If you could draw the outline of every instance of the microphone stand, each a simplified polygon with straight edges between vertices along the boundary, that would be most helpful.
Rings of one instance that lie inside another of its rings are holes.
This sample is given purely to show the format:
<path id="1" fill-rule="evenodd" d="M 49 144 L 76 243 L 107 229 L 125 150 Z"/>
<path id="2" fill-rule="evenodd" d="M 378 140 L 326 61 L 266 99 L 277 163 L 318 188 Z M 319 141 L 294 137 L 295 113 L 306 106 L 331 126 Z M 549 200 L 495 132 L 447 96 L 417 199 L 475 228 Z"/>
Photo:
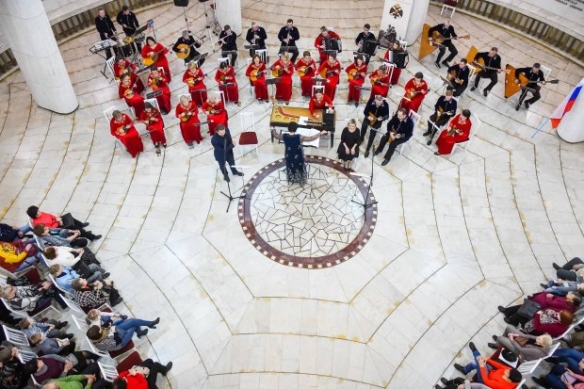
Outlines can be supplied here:
<path id="1" fill-rule="evenodd" d="M 228 206 L 227 205 L 226 213 L 228 213 L 232 201 L 236 199 L 244 198 L 247 196 L 243 195 L 237 196 L 233 196 L 230 186 L 230 180 L 227 180 L 228 193 L 227 195 L 224 191 L 219 192 L 229 199 Z M 225 163 L 227 163 L 226 157 L 227 155 L 227 151 L 226 147 L 227 143 L 227 129 L 224 138 L 224 157 L 223 166 L 226 172 L 227 170 L 225 167 Z"/>
<path id="2" fill-rule="evenodd" d="M 370 153 L 371 165 L 371 172 L 369 178 L 369 183 L 367 187 L 367 192 L 363 203 L 360 202 L 353 199 L 352 198 L 352 202 L 358 204 L 362 206 L 364 210 L 364 214 L 366 213 L 367 209 L 378 203 L 376 200 L 371 200 L 373 201 L 369 202 L 370 193 L 373 186 L 374 170 L 374 158 L 373 158 L 375 153 Z M 371 127 L 371 131 L 374 131 L 379 132 L 379 131 Z M 355 173 L 351 173 L 352 175 L 356 175 Z"/>

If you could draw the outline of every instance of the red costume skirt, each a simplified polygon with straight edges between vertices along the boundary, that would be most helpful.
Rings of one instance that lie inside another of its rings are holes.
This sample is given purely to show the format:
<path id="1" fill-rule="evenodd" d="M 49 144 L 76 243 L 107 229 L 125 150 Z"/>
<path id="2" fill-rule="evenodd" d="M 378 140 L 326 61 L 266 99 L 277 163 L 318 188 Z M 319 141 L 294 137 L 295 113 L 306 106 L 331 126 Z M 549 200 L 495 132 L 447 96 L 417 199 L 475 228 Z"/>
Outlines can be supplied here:
<path id="1" fill-rule="evenodd" d="M 364 82 L 364 78 L 360 78 L 356 80 L 349 80 L 349 85 L 348 89 L 349 91 L 348 96 L 348 100 L 350 101 L 352 100 L 356 102 L 359 102 L 361 94 L 361 90 L 356 88 L 357 87 L 361 87 Z"/>
<path id="2" fill-rule="evenodd" d="M 192 101 L 196 103 L 198 107 L 201 107 L 203 104 L 207 99 L 207 94 L 206 87 L 203 83 L 199 83 L 188 89 L 191 96 Z M 197 92 L 198 89 L 201 92 Z"/>
<path id="3" fill-rule="evenodd" d="M 310 97 L 312 93 L 312 89 L 313 83 L 311 74 L 300 78 L 301 82 L 301 88 L 302 96 L 306 96 Z"/>
<path id="4" fill-rule="evenodd" d="M 276 83 L 276 99 L 279 100 L 290 101 L 292 94 L 292 79 L 289 77 L 282 77 L 280 83 Z"/>
<path id="5" fill-rule="evenodd" d="M 261 100 L 269 100 L 268 88 L 265 82 L 266 82 L 265 78 L 259 78 L 254 82 L 250 84 L 254 87 L 255 95 L 256 99 Z"/>
<path id="6" fill-rule="evenodd" d="M 184 140 L 187 144 L 194 142 L 200 143 L 203 138 L 200 132 L 200 125 L 198 125 L 200 122 L 196 115 L 192 115 L 187 122 L 180 122 L 180 127 L 182 136 Z"/>
<path id="7" fill-rule="evenodd" d="M 239 100 L 238 84 L 234 84 L 233 86 L 226 87 L 222 85 L 219 85 L 219 90 L 224 92 L 226 101 L 231 102 L 238 102 Z"/>
<path id="8" fill-rule="evenodd" d="M 125 135 L 115 135 L 122 143 L 126 148 L 129 153 L 135 158 L 137 154 L 143 151 L 143 144 L 139 134 L 133 126 Z"/>
<path id="9" fill-rule="evenodd" d="M 152 141 L 155 146 L 159 143 L 164 144 L 162 145 L 166 144 L 166 140 L 164 130 L 164 126 L 163 124 L 160 120 L 159 122 L 153 123 L 147 126 L 147 129 L 150 135 Z"/>

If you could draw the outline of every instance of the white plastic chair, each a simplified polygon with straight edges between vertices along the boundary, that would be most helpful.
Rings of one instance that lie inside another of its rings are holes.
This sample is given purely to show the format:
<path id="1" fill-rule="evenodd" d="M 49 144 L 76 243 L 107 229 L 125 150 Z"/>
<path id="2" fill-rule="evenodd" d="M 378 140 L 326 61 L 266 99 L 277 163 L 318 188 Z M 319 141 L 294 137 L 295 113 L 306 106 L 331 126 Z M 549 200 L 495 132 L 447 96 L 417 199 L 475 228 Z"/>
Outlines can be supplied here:
<path id="1" fill-rule="evenodd" d="M 101 375 L 103 379 L 109 382 L 113 382 L 113 381 L 119 374 L 117 370 L 114 366 L 109 365 L 98 362 L 98 365 L 100 369 Z"/>
<path id="2" fill-rule="evenodd" d="M 454 154 L 455 150 L 459 148 L 463 149 L 464 151 L 464 155 L 462 160 L 460 161 L 462 162 L 466 156 L 467 149 L 470 144 L 472 140 L 472 139 L 482 124 L 482 122 L 477 115 L 473 114 L 471 115 L 473 124 L 472 124 L 468 140 L 464 142 L 455 143 L 451 152 L 451 155 Z"/>
<path id="3" fill-rule="evenodd" d="M 540 68 L 543 74 L 545 79 L 547 79 L 550 75 L 552 71 L 552 69 L 547 66 L 543 65 L 542 64 Z"/>
<path id="4" fill-rule="evenodd" d="M 260 56 L 261 59 L 267 66 L 268 62 L 267 49 L 259 49 L 255 50 L 255 53 Z"/>
<path id="5" fill-rule="evenodd" d="M 313 85 L 312 88 L 312 96 L 316 96 L 314 95 L 318 92 L 325 94 L 324 93 L 325 88 L 324 85 Z"/>
<path id="6" fill-rule="evenodd" d="M 220 57 L 218 58 L 217 59 L 219 68 L 224 61 L 226 63 L 229 64 L 229 58 L 227 57 Z"/>
<path id="7" fill-rule="evenodd" d="M 70 298 L 74 298 L 73 297 L 72 293 L 64 289 L 59 285 L 54 277 L 49 272 L 48 276 L 53 284 L 56 288 L 64 293 L 66 297 Z"/>
<path id="8" fill-rule="evenodd" d="M 106 64 L 109 71 L 112 77 L 116 82 L 117 85 L 119 85 L 120 81 L 118 78 L 117 80 L 115 75 L 114 68 L 114 64 L 116 59 L 114 54 L 112 57 L 106 60 Z"/>
<path id="9" fill-rule="evenodd" d="M 17 346 L 26 350 L 31 350 L 31 347 L 26 335 L 23 331 L 7 327 L 6 325 L 2 325 L 3 331 L 5 335 L 6 340 Z"/>
<path id="10" fill-rule="evenodd" d="M 38 358 L 37 354 L 30 350 L 24 350 L 18 347 L 17 346 L 18 350 L 19 354 L 18 353 L 18 358 L 20 362 L 24 364 L 32 359 Z"/>
<path id="11" fill-rule="evenodd" d="M 9 302 L 2 298 L 1 300 L 5 306 L 7 310 L 11 312 L 15 317 L 29 317 L 29 315 L 26 310 L 19 311 L 14 309 L 10 306 Z M 46 307 L 42 310 L 36 313 L 32 316 L 34 318 L 39 316 L 45 312 L 49 309 L 55 311 L 58 315 L 60 312 L 51 303 Z"/>
<path id="12" fill-rule="evenodd" d="M 441 16 L 444 12 L 446 8 L 447 9 L 451 10 L 451 13 L 450 18 L 452 18 L 455 13 L 456 9 L 456 6 L 448 5 L 445 2 L 442 6 L 441 12 L 440 14 Z M 522 386 L 520 385 L 516 387 L 520 388 Z"/>
<path id="13" fill-rule="evenodd" d="M 72 299 L 71 299 L 64 296 L 62 298 L 63 300 L 70 310 L 71 315 L 72 314 L 73 318 L 78 317 L 85 318 L 86 314 L 78 304 Z"/>
<path id="14" fill-rule="evenodd" d="M 421 120 L 421 116 L 416 112 L 415 112 L 411 110 L 410 109 L 409 116 L 414 122 L 414 132 L 419 125 Z M 399 154 L 403 155 L 405 148 L 406 148 L 410 149 L 411 147 L 410 140 L 399 145 L 396 150 Z"/>
<path id="15" fill-rule="evenodd" d="M 240 112 L 241 124 L 241 132 L 239 140 L 240 150 L 240 154 L 243 158 L 243 146 L 250 146 L 255 148 L 256 155 L 259 159 L 258 143 L 257 133 L 255 129 L 255 117 L 253 112 Z"/>

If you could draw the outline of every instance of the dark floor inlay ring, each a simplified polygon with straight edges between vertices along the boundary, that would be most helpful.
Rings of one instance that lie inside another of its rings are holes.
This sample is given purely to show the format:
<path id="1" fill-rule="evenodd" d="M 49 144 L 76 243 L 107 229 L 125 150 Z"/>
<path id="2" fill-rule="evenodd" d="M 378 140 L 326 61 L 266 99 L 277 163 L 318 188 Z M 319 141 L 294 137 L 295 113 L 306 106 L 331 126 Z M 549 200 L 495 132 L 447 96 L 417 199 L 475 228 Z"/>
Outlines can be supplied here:
<path id="1" fill-rule="evenodd" d="M 328 268 L 340 264 L 356 255 L 370 239 L 377 221 L 377 205 L 375 204 L 363 211 L 363 206 L 352 201 L 363 203 L 368 191 L 368 179 L 348 174 L 343 168 L 342 164 L 326 157 L 306 156 L 310 178 L 304 188 L 297 184 L 288 185 L 285 176 L 285 159 L 277 160 L 264 167 L 253 176 L 244 188 L 243 192 L 246 196 L 238 202 L 238 217 L 245 236 L 255 248 L 268 258 L 283 265 L 312 269 Z M 373 193 L 369 192 L 368 202 L 375 200 Z"/>

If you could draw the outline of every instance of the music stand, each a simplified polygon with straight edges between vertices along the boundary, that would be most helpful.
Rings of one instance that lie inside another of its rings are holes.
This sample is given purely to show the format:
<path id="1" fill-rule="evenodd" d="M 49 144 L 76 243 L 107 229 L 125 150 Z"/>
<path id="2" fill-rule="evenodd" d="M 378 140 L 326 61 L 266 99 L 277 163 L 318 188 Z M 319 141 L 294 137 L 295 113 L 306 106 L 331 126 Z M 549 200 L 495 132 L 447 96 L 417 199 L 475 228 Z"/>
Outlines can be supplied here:
<path id="1" fill-rule="evenodd" d="M 338 51 L 336 50 L 323 50 L 324 54 L 325 52 L 327 56 L 328 56 L 332 54 L 337 55 L 338 53 Z"/>
<path id="2" fill-rule="evenodd" d="M 233 50 L 229 51 L 221 51 L 222 58 L 223 57 L 231 56 L 230 58 L 230 62 L 231 62 L 234 55 L 237 55 L 237 51 Z M 234 64 L 233 62 L 232 67 Z"/>
<path id="3" fill-rule="evenodd" d="M 351 201 L 362 206 L 365 214 L 368 208 L 372 207 L 374 204 L 378 204 L 376 200 L 369 201 L 371 189 L 373 185 L 374 169 L 374 152 L 370 153 L 371 165 L 371 172 L 370 177 L 359 173 L 349 173 L 352 175 L 364 177 L 369 177 L 369 183 L 367 189 L 366 195 L 363 203 L 360 202 L 353 199 Z M 380 132 L 380 131 L 371 127 L 370 129 L 371 131 Z"/>
<path id="4" fill-rule="evenodd" d="M 203 53 L 203 54 L 196 56 L 190 61 L 192 62 L 196 62 L 198 67 L 199 65 L 199 61 L 206 59 L 208 55 L 208 53 Z"/>
<path id="5" fill-rule="evenodd" d="M 259 45 L 257 44 L 248 44 L 244 45 L 244 48 L 250 50 L 254 50 L 259 48 Z"/>
<path id="6" fill-rule="evenodd" d="M 285 51 L 285 52 L 289 52 L 293 51 L 298 50 L 297 46 L 281 46 L 280 48 L 280 52 Z"/>
<path id="7" fill-rule="evenodd" d="M 219 192 L 229 199 L 228 205 L 227 208 L 226 213 L 228 213 L 232 200 L 246 198 L 246 194 L 241 194 L 238 196 L 233 196 L 230 186 L 230 181 L 231 180 L 227 181 L 228 190 L 228 194 L 227 195 L 224 191 Z M 241 170 L 248 168 L 247 166 L 243 166 L 233 165 L 229 168 L 236 169 L 243 169 Z M 243 176 L 241 176 L 242 180 L 242 190 L 243 188 L 244 180 Z"/>
<path id="8" fill-rule="evenodd" d="M 281 77 L 274 77 L 276 78 L 266 79 L 265 85 L 271 85 L 272 87 L 272 94 L 274 97 L 272 100 L 273 103 L 275 99 L 275 85 L 281 82 Z"/>

